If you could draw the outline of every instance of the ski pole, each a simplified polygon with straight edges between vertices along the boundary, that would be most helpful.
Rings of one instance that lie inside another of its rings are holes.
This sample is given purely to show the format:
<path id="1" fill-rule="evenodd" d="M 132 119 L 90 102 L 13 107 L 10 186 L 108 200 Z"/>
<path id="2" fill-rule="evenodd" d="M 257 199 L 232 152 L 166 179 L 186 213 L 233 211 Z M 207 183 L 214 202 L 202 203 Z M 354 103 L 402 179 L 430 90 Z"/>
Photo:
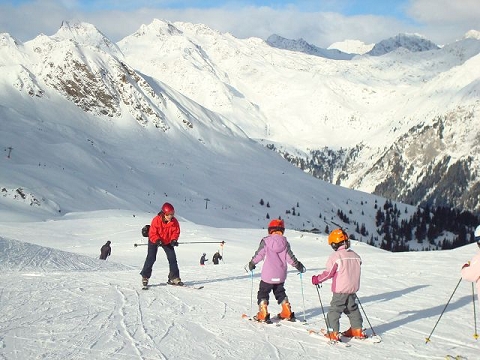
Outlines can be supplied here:
<path id="1" fill-rule="evenodd" d="M 221 254 L 223 264 L 224 262 L 225 264 L 224 259 L 223 247 L 225 242 L 223 240 L 222 243 L 220 245 L 222 253 Z"/>
<path id="2" fill-rule="evenodd" d="M 476 339 L 478 339 L 479 335 L 477 333 L 477 329 L 476 314 L 475 299 L 475 295 L 474 284 L 472 281 L 472 295 L 473 305 L 474 323 L 474 333 L 473 337 Z"/>
<path id="3" fill-rule="evenodd" d="M 250 271 L 251 279 L 251 301 L 250 314 L 253 314 L 253 279 L 254 271 L 252 270 Z"/>
<path id="4" fill-rule="evenodd" d="M 369 325 L 372 332 L 373 336 L 376 336 L 376 334 L 372 326 L 364 309 L 362 305 L 358 296 L 358 295 L 355 294 L 355 296 L 366 319 Z"/>
<path id="5" fill-rule="evenodd" d="M 209 242 L 211 241 L 206 241 L 204 242 L 180 242 L 179 245 L 186 244 L 199 244 L 216 243 L 221 243 L 222 245 L 226 242 L 224 241 L 219 242 L 215 241 Z M 149 244 L 136 244 L 135 242 L 134 247 L 147 245 Z"/>
<path id="6" fill-rule="evenodd" d="M 219 242 L 217 241 L 202 241 L 198 242 L 181 242 L 177 243 L 180 245 L 185 244 L 202 244 L 215 243 L 215 244 L 219 243 L 223 245 L 226 242 L 224 241 Z"/>
<path id="7" fill-rule="evenodd" d="M 305 301 L 303 285 L 303 275 L 300 271 L 299 275 L 300 277 L 301 289 L 303 305 L 303 322 L 306 323 L 305 308 Z"/>
<path id="8" fill-rule="evenodd" d="M 322 311 L 322 312 L 326 326 L 327 330 L 327 334 L 329 337 L 330 333 L 330 327 L 326 316 L 325 313 L 323 305 L 321 298 L 319 288 L 320 290 L 320 285 L 316 285 L 317 292 L 321 307 Z"/>
<path id="9" fill-rule="evenodd" d="M 424 343 L 428 343 L 430 340 L 430 338 L 439 322 L 442 316 L 451 300 L 458 287 L 459 286 L 462 279 L 463 278 L 460 278 L 457 284 L 448 301 L 441 313 L 437 321 L 430 334 L 426 339 L 426 342 Z"/>

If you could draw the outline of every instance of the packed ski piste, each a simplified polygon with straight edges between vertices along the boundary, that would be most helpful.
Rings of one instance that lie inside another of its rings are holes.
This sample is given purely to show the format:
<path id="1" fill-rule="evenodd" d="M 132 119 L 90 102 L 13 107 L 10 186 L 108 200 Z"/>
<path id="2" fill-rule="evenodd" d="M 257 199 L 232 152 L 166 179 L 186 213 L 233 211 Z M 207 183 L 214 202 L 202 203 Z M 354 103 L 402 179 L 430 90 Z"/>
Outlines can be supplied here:
<path id="1" fill-rule="evenodd" d="M 328 345 L 346 348 L 359 345 L 382 343 L 382 337 L 376 333 L 357 295 L 360 285 L 362 259 L 350 246 L 349 234 L 341 228 L 331 231 L 328 237 L 328 243 L 333 251 L 327 260 L 324 271 L 319 274 L 311 276 L 311 284 L 315 286 L 325 324 L 325 328 L 312 328 L 306 318 L 298 319 L 293 311 L 284 285 L 287 277 L 288 266 L 295 268 L 300 278 L 308 270 L 295 256 L 289 242 L 285 236 L 285 225 L 283 219 L 274 219 L 268 223 L 268 235 L 262 238 L 257 249 L 244 269 L 251 277 L 252 285 L 250 309 L 253 309 L 253 279 L 257 263 L 263 262 L 256 299 L 258 310 L 255 314 L 241 314 L 242 318 L 260 326 L 266 326 L 270 328 L 285 327 L 318 339 Z M 181 279 L 176 257 L 175 248 L 179 245 L 180 227 L 175 217 L 174 207 L 169 203 L 165 203 L 149 225 L 142 227 L 142 235 L 148 238 L 148 251 L 141 274 L 142 278 L 142 289 L 147 290 L 152 287 L 169 285 L 194 290 L 199 290 L 205 288 L 194 284 L 184 283 Z M 165 283 L 149 284 L 149 280 L 160 246 L 164 251 L 169 264 L 168 278 Z M 480 262 L 480 252 L 477 256 L 463 266 L 461 271 L 463 279 L 477 284 L 478 294 L 480 293 Z M 330 279 L 332 296 L 327 312 L 320 295 L 321 284 Z M 273 316 L 269 313 L 270 295 L 272 295 L 279 307 L 279 312 Z M 340 332 L 340 320 L 342 313 L 346 315 L 350 324 L 348 329 Z M 444 359 L 457 360 L 466 360 L 467 356 L 447 354 Z M 450 298 L 426 341 L 427 344 L 451 299 Z M 475 239 L 480 249 L 480 225 L 475 230 Z M 203 253 L 199 265 L 205 265 L 206 253 Z M 225 241 L 221 241 L 222 251 Z M 364 325 L 365 320 L 368 324 L 368 329 Z M 217 243 L 215 242 L 195 242 L 199 243 Z M 144 244 L 133 244 L 137 247 Z M 476 324 L 475 320 L 475 335 L 476 339 Z"/>
<path id="2" fill-rule="evenodd" d="M 142 290 L 142 271 L 148 251 L 148 235 L 132 247 L 132 238 L 140 237 L 140 228 L 151 223 L 155 214 L 144 213 L 133 217 L 129 210 L 107 211 L 75 214 L 53 221 L 27 223 L 23 226 L 1 223 L 0 248 L 0 278 L 4 286 L 0 288 L 0 359 L 13 359 L 232 359 L 381 359 L 404 360 L 478 358 L 475 315 L 478 298 L 474 296 L 478 246 L 474 243 L 450 251 L 394 253 L 379 249 L 351 238 L 346 230 L 339 228 L 322 235 L 293 231 L 279 219 L 261 220 L 264 228 L 226 228 L 201 225 L 178 218 L 181 228 L 178 247 L 172 246 L 177 256 L 181 284 L 168 284 L 170 268 L 165 251 L 157 245 L 158 252 L 146 290 Z M 347 311 L 341 312 L 342 296 L 337 291 L 345 286 L 356 287 L 358 264 L 361 268 L 361 286 L 354 296 L 345 296 Z M 209 260 L 218 251 L 222 258 L 217 265 L 212 261 L 201 266 L 203 252 Z M 27 235 L 26 231 L 38 233 L 38 237 L 26 242 L 14 238 Z M 99 259 L 100 248 L 110 241 L 107 259 Z M 342 268 L 348 269 L 350 280 L 339 283 Z M 65 242 L 65 234 L 71 234 L 71 241 Z M 283 287 L 285 263 L 288 270 Z"/>

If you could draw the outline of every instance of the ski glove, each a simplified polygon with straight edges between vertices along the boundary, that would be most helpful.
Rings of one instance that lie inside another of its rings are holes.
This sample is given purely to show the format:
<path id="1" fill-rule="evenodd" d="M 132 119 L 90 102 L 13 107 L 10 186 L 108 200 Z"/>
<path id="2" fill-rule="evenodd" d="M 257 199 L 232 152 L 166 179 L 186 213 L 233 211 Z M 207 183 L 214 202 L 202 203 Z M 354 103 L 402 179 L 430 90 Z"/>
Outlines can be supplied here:
<path id="1" fill-rule="evenodd" d="M 306 269 L 303 264 L 299 261 L 297 261 L 297 265 L 294 267 L 301 273 L 305 273 L 306 271 Z"/>
<path id="2" fill-rule="evenodd" d="M 320 283 L 318 280 L 318 276 L 313 275 L 312 278 L 312 284 L 315 285 L 319 285 Z"/>
<path id="3" fill-rule="evenodd" d="M 170 243 L 171 245 L 175 247 L 179 245 L 177 240 L 172 240 Z"/>
<path id="4" fill-rule="evenodd" d="M 256 267 L 256 266 L 251 260 L 248 265 L 250 271 L 254 270 Z"/>

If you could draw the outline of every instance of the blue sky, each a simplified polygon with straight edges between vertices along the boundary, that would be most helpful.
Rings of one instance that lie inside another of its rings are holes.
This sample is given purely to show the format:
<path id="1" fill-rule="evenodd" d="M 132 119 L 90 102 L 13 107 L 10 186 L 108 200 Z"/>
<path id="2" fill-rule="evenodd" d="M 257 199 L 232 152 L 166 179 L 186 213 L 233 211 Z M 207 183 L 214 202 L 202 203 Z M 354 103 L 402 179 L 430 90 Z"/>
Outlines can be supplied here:
<path id="1" fill-rule="evenodd" d="M 304 12 L 319 11 L 328 11 L 339 12 L 345 15 L 371 14 L 376 15 L 383 15 L 404 18 L 403 9 L 409 0 L 388 0 L 384 1 L 376 0 L 319 0 L 287 1 L 283 0 L 267 1 L 254 0 L 242 1 L 219 1 L 209 0 L 181 1 L 175 0 L 153 1 L 143 0 L 125 1 L 111 0 L 107 1 L 89 0 L 82 0 L 80 1 L 61 1 L 68 7 L 75 7 L 87 11 L 110 10 L 116 9 L 131 10 L 144 7 L 178 9 L 196 8 L 201 9 L 224 8 L 240 8 L 248 6 L 253 6 L 257 7 L 264 6 L 276 9 L 283 9 L 293 6 Z M 3 2 L 15 5 L 32 3 L 35 1 L 29 0 L 8 0 Z"/>
<path id="2" fill-rule="evenodd" d="M 85 21 L 93 24 L 113 41 L 118 41 L 134 32 L 143 24 L 149 24 L 156 18 L 173 22 L 178 21 L 201 23 L 221 32 L 228 32 L 239 38 L 256 37 L 266 39 L 271 33 L 292 39 L 302 38 L 316 46 L 327 47 L 334 42 L 350 39 L 360 40 L 368 44 L 402 33 L 418 33 L 440 45 L 460 39 L 470 29 L 480 30 L 480 8 L 478 0 L 314 0 L 292 1 L 279 0 L 271 1 L 250 0 L 244 1 L 224 1 L 202 0 L 187 1 L 177 0 L 105 0 L 0 0 L 0 32 L 6 32 L 22 41 L 28 41 L 40 34 L 53 35 L 58 29 L 62 21 Z"/>

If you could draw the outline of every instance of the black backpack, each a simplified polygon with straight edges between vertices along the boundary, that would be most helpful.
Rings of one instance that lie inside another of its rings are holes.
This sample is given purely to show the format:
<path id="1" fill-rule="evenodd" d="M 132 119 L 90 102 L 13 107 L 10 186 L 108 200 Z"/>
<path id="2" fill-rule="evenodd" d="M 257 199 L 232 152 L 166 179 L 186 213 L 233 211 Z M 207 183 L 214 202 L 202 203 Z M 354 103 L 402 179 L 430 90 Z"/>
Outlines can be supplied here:
<path id="1" fill-rule="evenodd" d="M 144 226 L 141 231 L 143 237 L 148 237 L 149 233 L 150 225 L 149 226 L 148 224 Z"/>

